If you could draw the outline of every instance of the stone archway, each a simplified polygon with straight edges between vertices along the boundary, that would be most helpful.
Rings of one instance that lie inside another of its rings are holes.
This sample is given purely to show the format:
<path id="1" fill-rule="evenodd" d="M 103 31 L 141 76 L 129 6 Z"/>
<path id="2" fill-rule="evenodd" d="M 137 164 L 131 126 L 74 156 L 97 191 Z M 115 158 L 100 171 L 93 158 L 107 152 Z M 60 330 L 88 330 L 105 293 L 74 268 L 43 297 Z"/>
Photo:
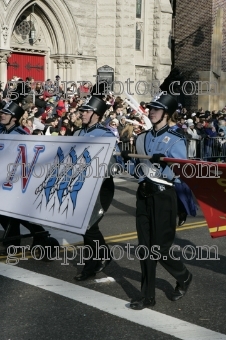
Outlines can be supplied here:
<path id="1" fill-rule="evenodd" d="M 56 73 L 65 79 L 69 79 L 75 60 L 76 56 L 82 54 L 82 47 L 78 30 L 76 23 L 64 1 L 54 0 L 29 0 L 8 0 L 6 15 L 4 22 L 7 22 L 7 28 L 4 37 L 4 41 L 0 42 L 5 60 L 8 55 L 9 57 L 9 52 L 26 53 L 45 55 L 45 77 L 52 78 Z M 29 23 L 33 24 L 37 36 L 31 42 L 31 35 L 29 29 Z M 1 80 L 6 81 L 6 70 L 1 67 L 2 75 Z"/>

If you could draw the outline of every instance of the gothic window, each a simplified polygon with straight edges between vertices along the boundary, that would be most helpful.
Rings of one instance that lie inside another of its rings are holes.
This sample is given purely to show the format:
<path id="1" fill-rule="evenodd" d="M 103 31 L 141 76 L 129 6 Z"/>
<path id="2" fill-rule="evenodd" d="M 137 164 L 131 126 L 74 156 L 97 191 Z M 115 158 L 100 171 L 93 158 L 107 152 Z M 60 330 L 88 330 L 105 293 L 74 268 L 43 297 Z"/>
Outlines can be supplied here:
<path id="1" fill-rule="evenodd" d="M 139 51 L 141 50 L 141 46 L 142 32 L 142 25 L 143 27 L 142 23 L 137 22 L 136 25 L 136 50 Z"/>
<path id="2" fill-rule="evenodd" d="M 141 45 L 141 30 L 140 30 L 138 25 L 136 25 L 136 51 L 140 51 L 141 47 L 140 49 Z"/>
<path id="3" fill-rule="evenodd" d="M 141 18 L 142 3 L 142 0 L 136 0 L 136 18 Z"/>
<path id="4" fill-rule="evenodd" d="M 27 10 L 19 17 L 16 23 L 13 34 L 16 41 L 22 44 L 25 43 L 29 43 L 32 45 L 37 40 L 38 36 L 38 32 L 39 26 L 37 21 L 35 17 L 34 11 Z"/>

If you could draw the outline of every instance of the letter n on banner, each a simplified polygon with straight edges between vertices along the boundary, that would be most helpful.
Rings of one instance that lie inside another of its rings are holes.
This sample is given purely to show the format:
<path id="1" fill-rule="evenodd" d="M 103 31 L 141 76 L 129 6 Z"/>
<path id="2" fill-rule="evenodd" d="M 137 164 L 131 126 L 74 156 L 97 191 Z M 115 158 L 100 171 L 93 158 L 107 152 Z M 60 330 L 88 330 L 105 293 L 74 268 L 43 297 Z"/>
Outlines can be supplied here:
<path id="1" fill-rule="evenodd" d="M 24 193 L 26 190 L 31 177 L 31 175 L 39 156 L 39 154 L 45 150 L 45 146 L 44 145 L 40 146 L 38 145 L 34 147 L 34 150 L 35 154 L 33 158 L 32 162 L 29 167 L 29 165 L 27 162 L 27 150 L 26 145 L 22 144 L 18 145 L 18 151 L 19 151 L 15 161 L 13 165 L 13 168 L 10 174 L 7 178 L 7 182 L 3 182 L 2 188 L 5 190 L 12 190 L 13 186 L 13 181 L 17 168 L 21 161 L 21 176 L 22 192 Z"/>

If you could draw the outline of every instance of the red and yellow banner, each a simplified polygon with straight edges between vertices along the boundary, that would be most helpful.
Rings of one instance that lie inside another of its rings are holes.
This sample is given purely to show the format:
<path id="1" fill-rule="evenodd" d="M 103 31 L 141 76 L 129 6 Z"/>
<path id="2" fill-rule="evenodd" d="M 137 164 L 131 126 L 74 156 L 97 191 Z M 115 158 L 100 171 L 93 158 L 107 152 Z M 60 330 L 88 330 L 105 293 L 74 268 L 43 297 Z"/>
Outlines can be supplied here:
<path id="1" fill-rule="evenodd" d="M 222 163 L 216 163 L 193 160 L 184 160 L 164 157 L 164 161 L 171 163 L 174 173 L 188 185 L 193 192 L 197 200 L 207 222 L 210 234 L 214 238 L 226 236 L 226 164 Z"/>

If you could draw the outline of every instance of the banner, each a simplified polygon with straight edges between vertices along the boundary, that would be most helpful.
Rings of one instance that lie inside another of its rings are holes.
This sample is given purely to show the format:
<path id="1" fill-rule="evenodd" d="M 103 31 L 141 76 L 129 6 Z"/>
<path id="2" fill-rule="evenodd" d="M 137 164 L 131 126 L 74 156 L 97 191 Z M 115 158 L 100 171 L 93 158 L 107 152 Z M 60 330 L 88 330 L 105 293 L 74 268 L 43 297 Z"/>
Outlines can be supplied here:
<path id="1" fill-rule="evenodd" d="M 223 236 L 226 236 L 226 164 L 200 161 L 194 160 L 186 160 L 163 157 L 164 161 L 170 163 L 174 173 L 188 185 L 193 192 L 197 200 L 207 222 L 211 237 L 215 238 Z"/>
<path id="2" fill-rule="evenodd" d="M 106 174 L 107 168 L 116 142 L 116 138 L 93 137 L 67 137 L 12 135 L 0 135 L 0 214 L 10 216 L 24 220 L 80 234 L 84 234 L 89 224 L 90 219 L 101 185 Z"/>

